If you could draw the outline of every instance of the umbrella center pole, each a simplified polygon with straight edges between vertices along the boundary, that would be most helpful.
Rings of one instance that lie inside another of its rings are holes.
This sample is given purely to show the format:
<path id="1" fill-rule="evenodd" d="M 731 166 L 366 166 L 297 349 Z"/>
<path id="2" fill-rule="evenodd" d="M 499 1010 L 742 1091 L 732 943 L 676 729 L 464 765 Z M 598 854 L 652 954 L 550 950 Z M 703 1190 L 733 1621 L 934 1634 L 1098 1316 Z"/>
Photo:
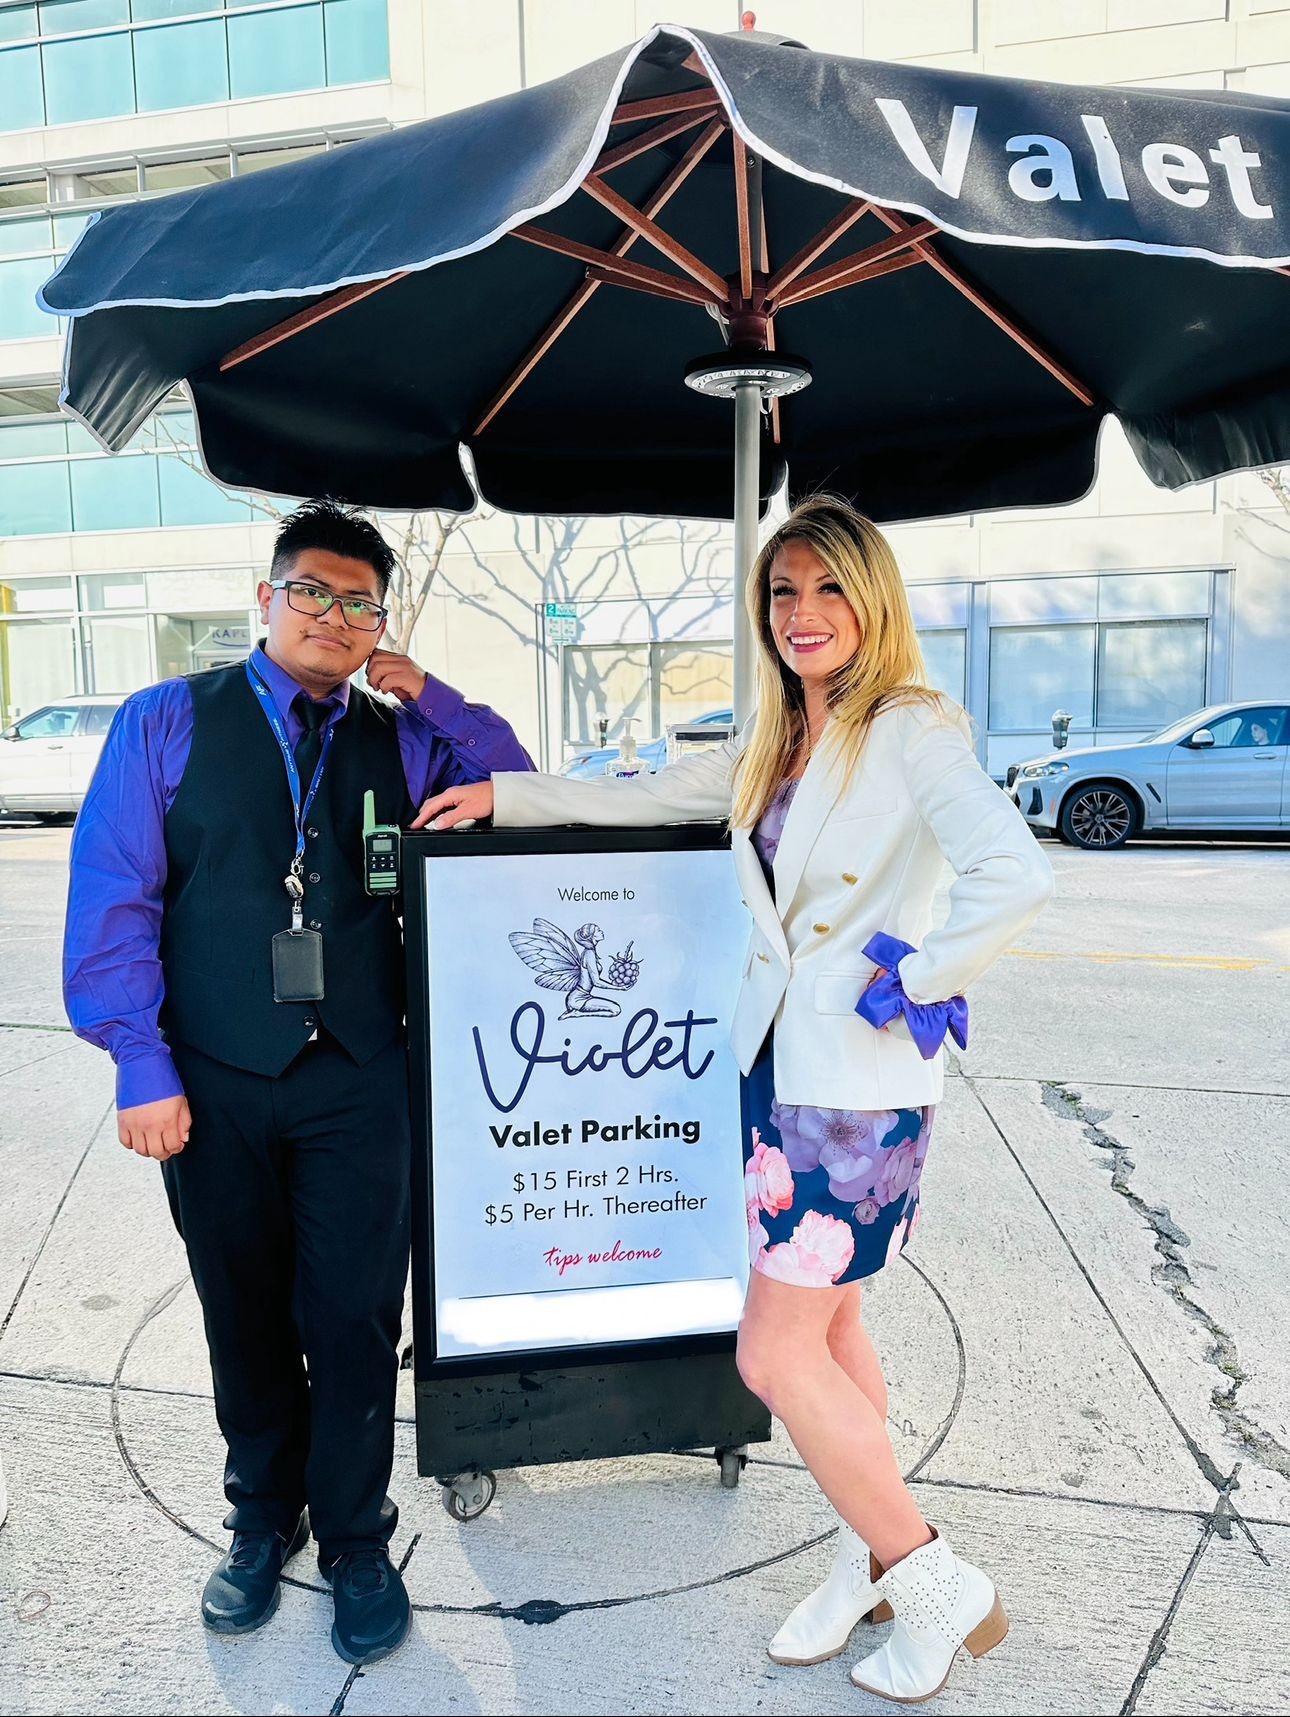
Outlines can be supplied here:
<path id="1" fill-rule="evenodd" d="M 760 479 L 760 420 L 765 396 L 760 382 L 754 375 L 739 380 L 733 387 L 735 410 L 734 504 L 733 706 L 737 724 L 746 720 L 752 710 L 755 693 L 755 644 L 746 599 L 747 581 L 757 550 Z"/>
<path id="2" fill-rule="evenodd" d="M 733 707 L 737 725 L 751 715 L 755 688 L 755 641 L 744 599 L 748 577 L 756 555 L 760 501 L 761 412 L 775 400 L 804 389 L 811 381 L 811 369 L 800 359 L 778 351 L 733 344 L 729 350 L 691 362 L 684 375 L 687 386 L 710 397 L 733 400 L 735 409 L 734 507 Z"/>

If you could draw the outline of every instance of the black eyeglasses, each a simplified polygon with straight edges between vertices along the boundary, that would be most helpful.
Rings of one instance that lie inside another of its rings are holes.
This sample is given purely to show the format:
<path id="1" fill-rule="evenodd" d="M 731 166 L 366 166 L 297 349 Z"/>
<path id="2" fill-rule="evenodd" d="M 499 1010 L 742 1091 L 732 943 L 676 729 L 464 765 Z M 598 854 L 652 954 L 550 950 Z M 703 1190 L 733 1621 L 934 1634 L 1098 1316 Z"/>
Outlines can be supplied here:
<path id="1" fill-rule="evenodd" d="M 365 631 L 377 631 L 388 617 L 388 609 L 363 598 L 340 596 L 323 587 L 295 580 L 280 579 L 270 581 L 272 589 L 285 591 L 288 604 L 294 611 L 319 618 L 329 613 L 333 605 L 339 604 L 343 620 L 348 626 Z"/>

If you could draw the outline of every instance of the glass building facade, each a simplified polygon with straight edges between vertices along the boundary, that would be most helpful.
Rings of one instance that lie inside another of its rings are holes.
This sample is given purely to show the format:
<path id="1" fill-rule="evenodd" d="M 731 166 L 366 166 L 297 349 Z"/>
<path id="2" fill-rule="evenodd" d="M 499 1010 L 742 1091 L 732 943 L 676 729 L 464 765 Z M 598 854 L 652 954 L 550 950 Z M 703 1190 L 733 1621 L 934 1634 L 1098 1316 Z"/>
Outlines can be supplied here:
<path id="1" fill-rule="evenodd" d="M 37 308 L 34 294 L 98 210 L 267 168 L 569 69 L 588 58 L 585 17 L 598 8 L 515 6 L 478 17 L 418 0 L 232 0 L 0 0 L 0 722 L 72 693 L 117 692 L 229 658 L 254 635 L 254 589 L 276 506 L 270 499 L 225 491 L 200 472 L 188 402 L 178 395 L 113 459 L 57 410 L 60 324 Z M 1073 742 L 1133 737 L 1210 700 L 1270 691 L 1274 662 L 1284 660 L 1284 624 L 1267 618 L 1267 570 L 1223 515 L 1261 502 L 1229 483 L 1170 498 L 1148 490 L 1129 456 L 1105 457 L 1096 492 L 1074 507 L 1007 527 L 984 517 L 894 533 L 931 682 L 965 703 L 982 734 L 982 756 L 993 775 L 1047 747 L 1054 710 L 1071 712 Z M 451 605 L 430 603 L 416 646 L 425 661 L 507 708 L 553 766 L 631 714 L 639 735 L 729 705 L 729 598 L 698 600 L 682 532 L 643 585 L 637 567 L 596 584 L 595 601 L 571 603 L 559 630 L 544 630 L 523 578 L 533 573 L 545 599 L 583 593 L 588 569 L 604 560 L 591 532 L 570 560 L 503 574 L 512 619 L 475 595 L 474 550 L 461 549 Z M 912 59 L 966 48 L 934 41 L 940 25 L 926 10 L 869 0 L 806 32 L 821 50 Z M 977 69 L 1061 77 L 1041 30 L 1021 67 L 990 12 L 971 5 Z M 1143 68 L 1116 61 L 1116 31 L 1079 31 L 1094 82 L 1143 77 Z M 1197 87 L 1255 88 L 1245 38 L 1222 51 L 1247 53 L 1237 74 L 1190 62 L 1182 69 Z M 1270 93 L 1290 60 L 1290 21 L 1284 49 L 1264 54 Z M 787 8 L 768 0 L 764 28 L 795 30 Z M 631 33 L 625 21 L 595 48 L 607 50 Z M 1143 26 L 1145 33 L 1176 44 L 1177 30 Z M 500 537 L 498 568 L 520 564 Z M 656 591 L 644 604 L 619 598 L 627 589 Z"/>
<path id="2" fill-rule="evenodd" d="M 8 725 L 44 703 L 77 692 L 126 692 L 165 676 L 199 670 L 243 654 L 254 634 L 254 592 L 260 570 L 247 564 L 246 526 L 272 520 L 280 507 L 271 498 L 227 491 L 201 471 L 193 415 L 179 395 L 142 427 L 126 450 L 109 458 L 84 428 L 59 413 L 57 380 L 39 382 L 0 383 L 0 725 Z M 35 293 L 95 210 L 286 163 L 371 133 L 374 125 L 301 136 L 273 137 L 0 176 L 0 354 L 21 361 L 22 342 L 49 338 L 62 324 L 36 307 Z M 171 570 L 168 542 L 201 540 L 203 564 Z M 111 538 L 130 532 L 144 552 L 124 571 Z M 72 565 L 56 575 L 49 570 L 51 558 Z"/>
<path id="3" fill-rule="evenodd" d="M 0 131 L 25 130 L 388 79 L 389 57 L 386 0 L 288 0 L 268 5 L 213 5 L 210 0 L 41 0 L 40 4 L 0 5 Z"/>

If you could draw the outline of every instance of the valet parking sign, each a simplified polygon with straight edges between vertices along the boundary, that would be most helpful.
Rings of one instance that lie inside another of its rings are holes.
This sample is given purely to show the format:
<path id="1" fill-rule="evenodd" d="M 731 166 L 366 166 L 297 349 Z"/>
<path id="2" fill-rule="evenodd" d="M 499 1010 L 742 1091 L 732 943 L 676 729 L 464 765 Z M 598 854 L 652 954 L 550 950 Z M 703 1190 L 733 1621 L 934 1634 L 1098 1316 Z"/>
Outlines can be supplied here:
<path id="1" fill-rule="evenodd" d="M 735 1327 L 748 1275 L 737 1070 L 726 1038 L 748 931 L 727 851 L 664 851 L 427 856 L 425 888 L 429 978 L 434 1278 L 437 1357 L 608 1344 Z"/>

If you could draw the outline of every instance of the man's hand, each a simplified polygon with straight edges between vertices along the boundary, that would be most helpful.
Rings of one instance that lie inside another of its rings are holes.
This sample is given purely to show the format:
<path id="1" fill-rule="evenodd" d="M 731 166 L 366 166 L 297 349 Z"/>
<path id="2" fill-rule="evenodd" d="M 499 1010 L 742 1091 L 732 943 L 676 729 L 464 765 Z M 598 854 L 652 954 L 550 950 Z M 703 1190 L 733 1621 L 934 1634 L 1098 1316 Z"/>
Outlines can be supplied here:
<path id="1" fill-rule="evenodd" d="M 191 1117 L 188 1103 L 183 1095 L 118 1110 L 118 1136 L 122 1145 L 141 1155 L 163 1161 L 181 1151 L 188 1141 L 191 1127 Z"/>
<path id="2" fill-rule="evenodd" d="M 477 821 L 491 816 L 494 808 L 494 792 L 491 780 L 449 789 L 428 799 L 410 826 L 414 830 L 423 828 L 432 823 L 437 829 L 446 830 L 463 823 Z"/>
<path id="3" fill-rule="evenodd" d="M 373 652 L 366 665 L 367 682 L 373 690 L 385 694 L 391 694 L 404 703 L 415 703 L 425 687 L 427 675 L 409 656 L 380 648 Z"/>

